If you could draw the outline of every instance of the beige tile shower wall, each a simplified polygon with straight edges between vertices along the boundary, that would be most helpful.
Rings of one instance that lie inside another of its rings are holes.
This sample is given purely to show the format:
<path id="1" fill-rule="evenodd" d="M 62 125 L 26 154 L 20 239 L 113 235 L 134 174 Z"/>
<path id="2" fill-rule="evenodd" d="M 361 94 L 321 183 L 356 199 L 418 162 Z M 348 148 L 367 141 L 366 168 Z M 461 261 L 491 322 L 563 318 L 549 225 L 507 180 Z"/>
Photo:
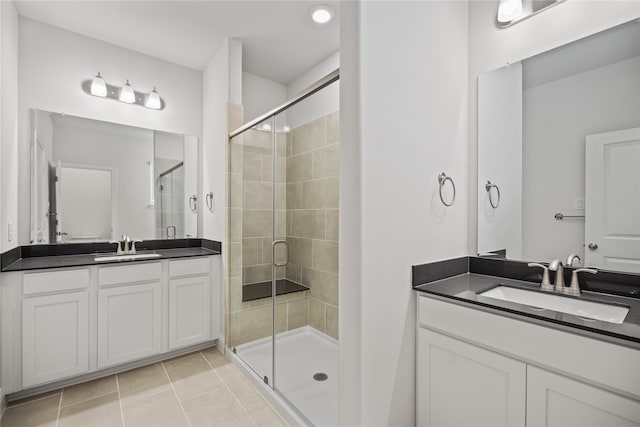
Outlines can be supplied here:
<path id="1" fill-rule="evenodd" d="M 242 209 L 243 213 L 242 228 L 242 254 L 243 284 L 259 283 L 271 280 L 273 225 L 273 175 L 272 132 L 249 130 L 243 134 L 243 152 L 242 156 L 243 170 L 243 190 Z M 276 134 L 276 171 L 275 186 L 276 208 L 275 212 L 276 228 L 276 237 L 279 241 L 285 238 L 286 228 L 286 136 L 282 134 Z M 284 278 L 285 272 L 283 268 L 277 270 L 277 278 Z"/>
<path id="2" fill-rule="evenodd" d="M 242 285 L 271 280 L 272 178 L 271 133 L 251 130 L 238 136 L 230 143 L 229 156 L 229 258 L 230 262 L 227 281 L 227 318 L 226 343 L 231 347 L 269 336 L 272 330 L 272 297 L 242 303 Z M 309 301 L 309 291 L 276 297 L 275 314 L 276 333 L 308 325 Z M 281 240 L 286 237 L 286 135 L 277 135 L 276 186 L 277 207 L 276 212 L 277 227 Z M 283 267 L 276 273 L 281 279 L 286 275 Z M 276 253 L 279 260 L 284 258 L 282 253 Z"/>
<path id="3" fill-rule="evenodd" d="M 287 240 L 289 244 L 289 264 L 286 270 L 287 279 L 310 286 L 309 311 L 309 325 L 337 339 L 338 335 L 338 227 L 339 205 L 339 113 L 335 112 L 293 129 L 287 139 L 286 186 L 287 224 Z"/>

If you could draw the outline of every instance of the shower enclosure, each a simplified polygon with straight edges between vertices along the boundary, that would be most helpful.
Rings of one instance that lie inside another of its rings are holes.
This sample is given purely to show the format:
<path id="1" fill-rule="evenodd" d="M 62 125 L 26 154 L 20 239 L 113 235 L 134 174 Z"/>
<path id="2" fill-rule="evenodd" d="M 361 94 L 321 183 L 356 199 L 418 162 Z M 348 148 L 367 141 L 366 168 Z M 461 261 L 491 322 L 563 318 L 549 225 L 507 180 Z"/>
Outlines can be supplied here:
<path id="1" fill-rule="evenodd" d="M 230 254 L 228 276 L 226 341 L 229 348 L 263 381 L 303 419 L 313 425 L 336 425 L 338 421 L 338 273 L 339 157 L 338 70 L 315 84 L 304 94 L 230 134 L 229 161 L 229 230 Z"/>
<path id="2" fill-rule="evenodd" d="M 162 234 L 161 238 L 174 238 L 180 236 L 184 236 L 184 194 L 185 190 L 184 177 L 184 162 L 180 163 L 161 173 L 159 177 L 160 203 L 160 231 Z"/>

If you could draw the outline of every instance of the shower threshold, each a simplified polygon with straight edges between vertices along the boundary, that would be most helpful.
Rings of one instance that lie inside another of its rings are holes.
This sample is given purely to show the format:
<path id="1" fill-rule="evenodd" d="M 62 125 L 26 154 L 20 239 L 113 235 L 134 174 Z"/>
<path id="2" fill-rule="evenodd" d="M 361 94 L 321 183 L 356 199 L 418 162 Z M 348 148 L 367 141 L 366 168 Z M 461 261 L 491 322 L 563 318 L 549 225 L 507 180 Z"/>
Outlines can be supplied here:
<path id="1" fill-rule="evenodd" d="M 244 285 L 242 287 L 242 301 L 244 302 L 271 297 L 272 295 L 272 282 L 269 281 Z M 276 282 L 276 295 L 282 295 L 297 292 L 301 292 L 309 290 L 309 287 L 297 283 L 286 279 L 278 279 Z"/>

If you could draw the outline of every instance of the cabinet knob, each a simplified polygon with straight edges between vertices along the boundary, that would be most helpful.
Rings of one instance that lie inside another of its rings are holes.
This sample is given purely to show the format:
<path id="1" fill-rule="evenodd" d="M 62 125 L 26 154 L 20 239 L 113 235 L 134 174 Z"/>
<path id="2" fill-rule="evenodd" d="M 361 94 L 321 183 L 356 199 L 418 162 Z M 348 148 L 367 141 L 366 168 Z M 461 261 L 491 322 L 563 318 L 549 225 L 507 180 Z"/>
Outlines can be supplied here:
<path id="1" fill-rule="evenodd" d="M 591 250 L 594 251 L 598 249 L 598 244 L 594 243 L 589 243 L 587 247 Z"/>

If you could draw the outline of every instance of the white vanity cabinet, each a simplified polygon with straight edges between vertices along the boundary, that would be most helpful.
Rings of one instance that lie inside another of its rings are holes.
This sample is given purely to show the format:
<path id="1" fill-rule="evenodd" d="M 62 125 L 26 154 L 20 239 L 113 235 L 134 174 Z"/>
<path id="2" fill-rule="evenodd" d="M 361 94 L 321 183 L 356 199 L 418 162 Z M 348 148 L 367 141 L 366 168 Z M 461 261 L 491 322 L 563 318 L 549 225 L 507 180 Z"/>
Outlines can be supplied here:
<path id="1" fill-rule="evenodd" d="M 211 332 L 211 311 L 210 280 L 209 274 L 210 268 L 210 260 L 205 258 L 197 258 L 188 260 L 177 260 L 169 262 L 169 335 L 168 345 L 171 350 L 190 345 L 209 339 Z"/>
<path id="2" fill-rule="evenodd" d="M 89 372 L 89 312 L 88 297 L 89 275 L 86 269 L 76 269 L 49 273 L 26 273 L 23 278 L 22 325 L 22 386 L 27 387 L 49 382 Z"/>
<path id="3" fill-rule="evenodd" d="M 162 337 L 162 293 L 161 282 L 162 268 L 160 262 L 155 262 L 98 268 L 98 352 L 98 368 L 103 368 L 161 353 Z"/>
<path id="4" fill-rule="evenodd" d="M 0 291 L 0 376 L 3 380 L 2 388 L 5 394 L 13 394 L 29 388 L 68 385 L 78 376 L 87 379 L 101 375 L 100 371 L 127 369 L 187 351 L 210 344 L 222 337 L 221 324 L 221 287 L 220 256 L 214 255 L 101 265 L 3 273 Z"/>
<path id="5" fill-rule="evenodd" d="M 619 427 L 640 426 L 640 401 L 630 399 L 603 389 L 528 365 L 527 372 L 527 426 L 563 427 L 568 426 L 593 427 Z"/>
<path id="6" fill-rule="evenodd" d="M 418 385 L 417 406 L 419 426 L 485 426 L 489 427 L 512 426 L 525 426 L 526 364 L 420 327 L 418 332 L 417 381 Z M 429 384 L 429 387 L 421 387 L 422 384 Z"/>
<path id="7" fill-rule="evenodd" d="M 417 300 L 418 319 L 416 369 L 417 373 L 416 390 L 417 426 L 545 426 L 552 427 L 581 426 L 640 426 L 640 350 L 633 349 L 532 323 L 424 296 L 419 294 Z"/>

